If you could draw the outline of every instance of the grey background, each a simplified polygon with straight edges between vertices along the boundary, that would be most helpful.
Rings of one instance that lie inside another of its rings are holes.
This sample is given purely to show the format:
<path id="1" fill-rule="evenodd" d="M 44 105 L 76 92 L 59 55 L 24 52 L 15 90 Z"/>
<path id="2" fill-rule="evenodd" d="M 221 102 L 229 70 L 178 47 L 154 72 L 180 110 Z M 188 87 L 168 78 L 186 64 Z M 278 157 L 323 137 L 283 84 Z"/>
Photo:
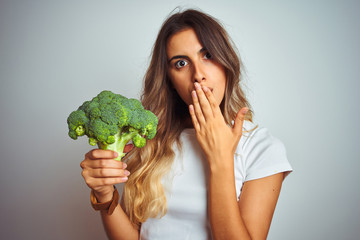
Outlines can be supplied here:
<path id="1" fill-rule="evenodd" d="M 98 1 L 0 0 L 0 7 L 0 172 L 1 215 L 0 230 L 0 239 L 105 239 L 99 215 L 91 209 L 89 202 L 89 190 L 82 179 L 79 165 L 85 152 L 91 149 L 85 138 L 74 141 L 67 136 L 66 118 L 70 112 L 102 90 L 107 89 L 132 97 L 138 97 L 141 90 L 142 78 L 149 61 L 149 55 L 158 30 L 165 17 L 177 6 L 197 7 L 221 20 L 236 44 L 247 69 L 246 90 L 255 111 L 255 122 L 266 127 L 286 144 L 288 157 L 295 170 L 284 183 L 268 239 L 358 239 L 360 233 L 359 154 L 359 106 L 360 6 L 359 1 L 189 1 Z"/>

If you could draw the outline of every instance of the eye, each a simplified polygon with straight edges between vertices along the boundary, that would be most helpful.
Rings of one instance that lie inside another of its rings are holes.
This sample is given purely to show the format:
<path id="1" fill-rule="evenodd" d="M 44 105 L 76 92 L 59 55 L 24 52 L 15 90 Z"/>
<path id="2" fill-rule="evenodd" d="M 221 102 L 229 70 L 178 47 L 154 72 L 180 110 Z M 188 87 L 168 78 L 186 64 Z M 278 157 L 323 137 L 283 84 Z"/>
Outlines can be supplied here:
<path id="1" fill-rule="evenodd" d="M 212 59 L 212 55 L 208 52 L 206 52 L 204 56 L 205 59 Z"/>
<path id="2" fill-rule="evenodd" d="M 183 67 L 187 65 L 188 63 L 188 62 L 184 60 L 180 60 L 175 63 L 175 67 L 178 68 L 178 69 Z"/>

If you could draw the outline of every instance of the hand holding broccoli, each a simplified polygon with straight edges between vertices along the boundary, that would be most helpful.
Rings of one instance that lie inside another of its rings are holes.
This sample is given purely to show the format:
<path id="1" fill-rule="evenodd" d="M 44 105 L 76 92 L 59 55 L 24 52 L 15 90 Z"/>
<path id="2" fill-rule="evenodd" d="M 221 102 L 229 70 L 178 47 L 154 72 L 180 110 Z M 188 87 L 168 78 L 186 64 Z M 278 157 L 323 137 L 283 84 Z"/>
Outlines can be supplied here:
<path id="1" fill-rule="evenodd" d="M 148 110 L 144 109 L 140 101 L 136 99 L 129 99 L 121 95 L 105 90 L 89 101 L 84 102 L 78 109 L 70 114 L 67 120 L 69 131 L 69 135 L 72 139 L 76 140 L 78 136 L 85 135 L 89 137 L 89 144 L 93 146 L 97 144 L 99 148 L 106 150 L 111 150 L 115 151 L 120 155 L 115 159 L 120 161 L 123 156 L 125 156 L 124 149 L 125 145 L 132 139 L 134 146 L 141 148 L 146 145 L 146 139 L 152 139 L 156 135 L 158 120 L 155 114 Z"/>

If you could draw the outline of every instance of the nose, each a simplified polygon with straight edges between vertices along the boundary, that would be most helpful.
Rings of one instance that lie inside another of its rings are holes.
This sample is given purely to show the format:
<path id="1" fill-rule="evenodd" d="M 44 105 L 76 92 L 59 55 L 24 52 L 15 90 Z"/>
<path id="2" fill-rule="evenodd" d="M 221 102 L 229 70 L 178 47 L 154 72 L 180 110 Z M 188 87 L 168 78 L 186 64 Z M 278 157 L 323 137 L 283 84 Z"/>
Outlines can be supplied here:
<path id="1" fill-rule="evenodd" d="M 206 80 L 205 74 L 204 67 L 201 62 L 196 62 L 198 63 L 193 63 L 193 82 L 197 82 L 199 83 L 205 80 Z"/>

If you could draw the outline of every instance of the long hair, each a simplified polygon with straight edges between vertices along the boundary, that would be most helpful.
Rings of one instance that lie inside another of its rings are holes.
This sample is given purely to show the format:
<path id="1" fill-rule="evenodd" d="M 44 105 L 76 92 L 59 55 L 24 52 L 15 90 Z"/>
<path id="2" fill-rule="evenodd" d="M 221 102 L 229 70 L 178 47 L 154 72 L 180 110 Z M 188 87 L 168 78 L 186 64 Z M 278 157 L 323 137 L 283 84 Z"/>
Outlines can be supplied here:
<path id="1" fill-rule="evenodd" d="M 203 47 L 207 49 L 214 59 L 224 67 L 226 74 L 226 86 L 224 98 L 220 105 L 221 110 L 227 124 L 231 125 L 238 111 L 243 107 L 251 108 L 240 86 L 242 64 L 233 44 L 224 29 L 216 19 L 199 11 L 190 9 L 183 12 L 176 13 L 167 18 L 160 30 L 153 48 L 151 61 L 144 78 L 143 92 L 141 98 L 144 107 L 152 111 L 159 118 L 157 133 L 154 139 L 148 141 L 145 147 L 135 149 L 128 154 L 126 158 L 128 169 L 131 173 L 127 182 L 124 187 L 122 205 L 131 222 L 138 227 L 149 217 L 160 217 L 165 215 L 167 208 L 165 192 L 162 183 L 162 178 L 170 169 L 175 155 L 173 149 L 174 143 L 181 147 L 179 137 L 184 127 L 184 120 L 189 118 L 188 107 L 172 87 L 168 76 L 167 43 L 170 37 L 182 30 L 192 27 Z M 252 113 L 250 109 L 245 118 L 247 120 L 252 121 Z"/>

